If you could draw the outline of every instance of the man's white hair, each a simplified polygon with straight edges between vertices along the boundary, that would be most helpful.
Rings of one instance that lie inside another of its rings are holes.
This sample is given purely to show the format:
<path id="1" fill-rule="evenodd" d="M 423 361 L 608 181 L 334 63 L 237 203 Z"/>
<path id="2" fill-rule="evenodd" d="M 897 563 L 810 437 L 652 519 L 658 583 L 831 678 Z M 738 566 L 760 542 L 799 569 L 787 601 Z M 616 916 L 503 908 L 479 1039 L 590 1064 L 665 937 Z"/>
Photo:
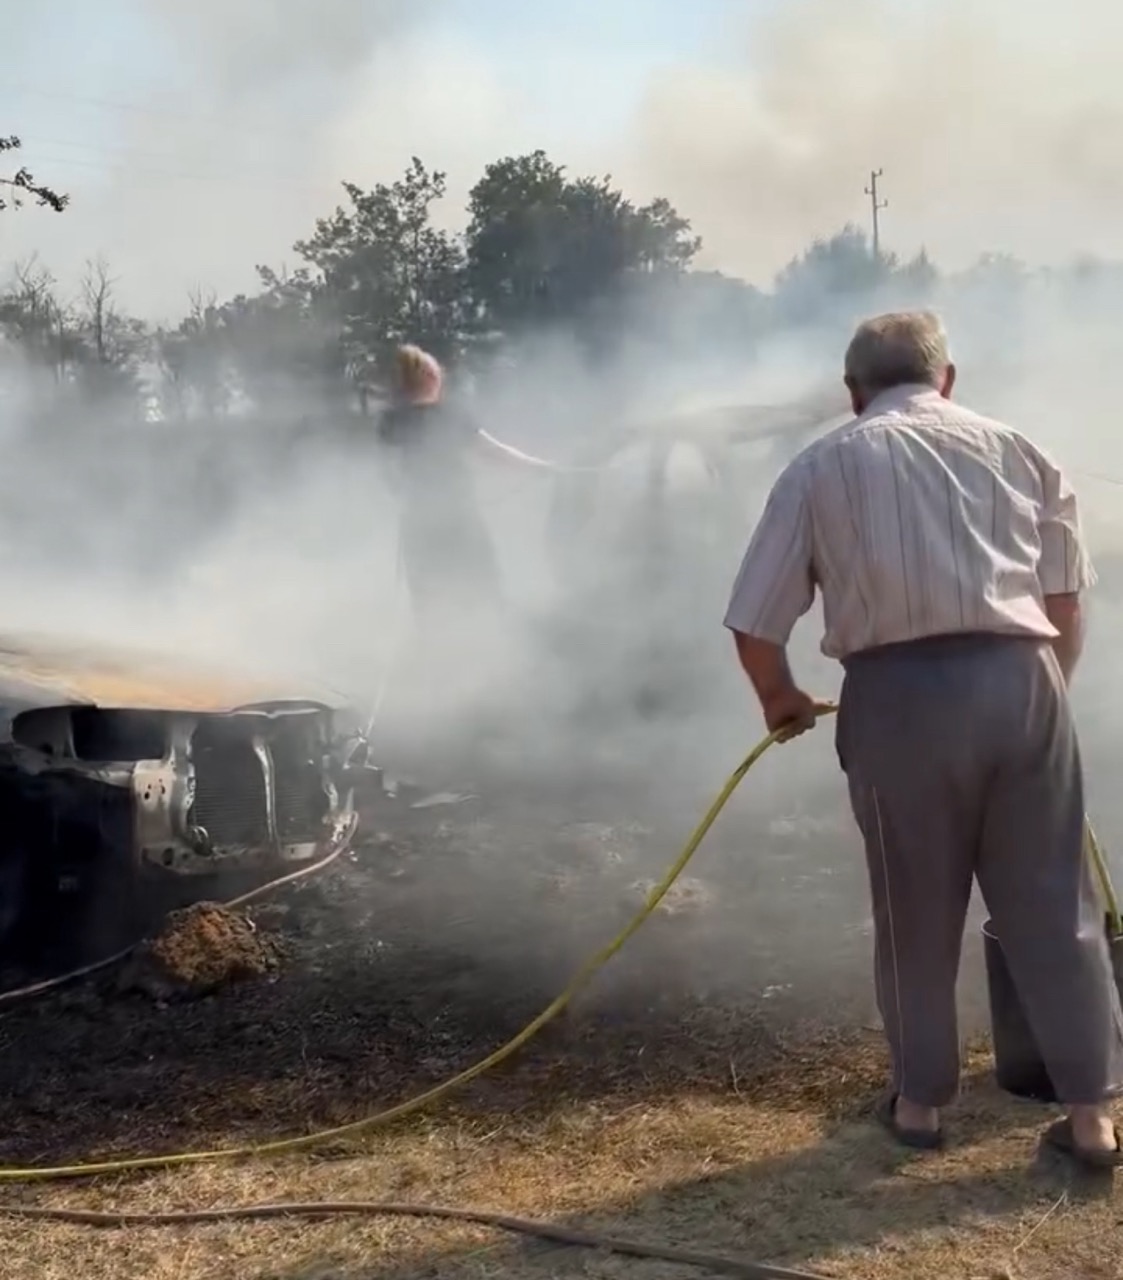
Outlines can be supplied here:
<path id="1" fill-rule="evenodd" d="M 845 360 L 845 375 L 863 392 L 872 396 L 897 386 L 912 384 L 926 384 L 938 387 L 951 362 L 946 331 L 940 317 L 930 310 L 884 314 L 864 321 L 858 327 L 847 349 Z"/>

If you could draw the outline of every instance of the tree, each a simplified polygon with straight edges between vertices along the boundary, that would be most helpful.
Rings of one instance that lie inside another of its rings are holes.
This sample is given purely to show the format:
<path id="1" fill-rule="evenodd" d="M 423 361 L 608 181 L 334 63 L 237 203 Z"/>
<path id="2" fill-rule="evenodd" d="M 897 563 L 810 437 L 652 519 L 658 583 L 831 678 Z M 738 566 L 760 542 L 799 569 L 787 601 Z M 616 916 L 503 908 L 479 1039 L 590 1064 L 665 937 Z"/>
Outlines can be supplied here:
<path id="1" fill-rule="evenodd" d="M 165 415 L 185 419 L 197 411 L 209 418 L 220 416 L 228 410 L 232 396 L 227 353 L 218 307 L 214 296 L 197 289 L 189 296 L 189 313 L 174 330 L 161 329 L 155 334 L 154 349 L 162 375 L 162 398 Z"/>
<path id="2" fill-rule="evenodd" d="M 0 212 L 8 207 L 21 208 L 26 197 L 32 197 L 38 205 L 48 207 L 60 213 L 69 202 L 69 196 L 58 193 L 52 188 L 37 182 L 28 168 L 20 166 L 12 177 L 0 177 L 0 187 L 7 187 L 11 193 L 7 200 L 0 194 Z M 21 150 L 22 141 L 16 135 L 0 136 L 0 154 Z"/>
<path id="3" fill-rule="evenodd" d="M 940 283 L 940 272 L 931 259 L 926 249 L 922 248 L 914 258 L 900 267 L 895 274 L 894 282 L 902 294 L 906 295 L 911 303 L 916 304 L 932 297 Z"/>
<path id="4" fill-rule="evenodd" d="M 444 360 L 455 356 L 461 345 L 465 316 L 462 248 L 452 235 L 431 225 L 431 207 L 445 196 L 446 175 L 426 168 L 415 156 L 403 177 L 391 185 L 379 184 L 367 193 L 352 183 L 343 184 L 350 204 L 317 223 L 315 235 L 294 247 L 319 273 L 321 315 L 333 315 L 339 329 L 343 357 L 354 380 L 365 387 L 384 379 L 392 350 L 402 342 L 416 341 Z"/>
<path id="5" fill-rule="evenodd" d="M 626 342 L 628 357 L 646 363 L 645 383 L 655 396 L 666 395 L 668 386 L 684 386 L 695 380 L 738 375 L 765 333 L 771 318 L 771 298 L 745 281 L 716 271 L 686 270 L 681 272 L 652 274 L 630 281 L 619 315 L 618 336 L 609 349 L 612 357 L 622 353 Z"/>
<path id="6" fill-rule="evenodd" d="M 54 277 L 33 257 L 15 264 L 9 283 L 0 296 L 0 334 L 20 356 L 34 378 L 55 388 L 70 380 L 75 364 L 81 359 L 81 341 L 69 310 L 58 299 Z"/>
<path id="7" fill-rule="evenodd" d="M 839 232 L 827 239 L 817 239 L 799 256 L 788 263 L 777 276 L 774 287 L 775 304 L 778 317 L 782 322 L 805 323 L 816 320 L 873 292 L 888 282 L 898 264 L 895 256 L 889 253 L 875 256 L 866 232 L 849 223 Z"/>
<path id="8" fill-rule="evenodd" d="M 1010 254 L 1002 252 L 986 252 L 981 255 L 968 270 L 959 277 L 958 285 L 969 292 L 1019 303 L 1031 280 L 1031 273 L 1025 264 Z"/>
<path id="9" fill-rule="evenodd" d="M 123 315 L 117 306 L 115 294 L 116 284 L 103 257 L 87 263 L 80 285 L 82 304 L 77 320 L 77 329 L 85 348 L 77 370 L 81 392 L 96 401 L 137 408 L 140 389 L 139 368 L 148 344 L 148 334 L 143 322 Z"/>
<path id="10" fill-rule="evenodd" d="M 691 235 L 689 223 L 663 198 L 637 209 L 606 178 L 569 180 L 564 170 L 539 149 L 525 156 L 504 158 L 489 165 L 470 194 L 466 243 L 467 277 L 477 319 L 487 329 L 513 334 L 530 327 L 587 323 L 607 314 L 637 276 L 684 271 L 699 250 L 701 240 Z"/>
<path id="11" fill-rule="evenodd" d="M 291 273 L 259 265 L 256 269 L 263 289 L 255 295 L 239 295 L 216 309 L 215 319 L 229 374 L 237 390 L 259 410 L 286 413 L 338 400 L 347 387 L 347 369 L 341 336 L 326 288 L 304 267 Z"/>
<path id="12" fill-rule="evenodd" d="M 59 413 L 65 421 L 77 403 L 86 415 L 93 408 L 112 406 L 133 413 L 140 407 L 141 369 L 150 344 L 145 324 L 122 313 L 115 301 L 115 283 L 104 260 L 88 262 L 75 303 L 60 301 L 53 276 L 33 257 L 15 265 L 8 285 L 0 294 L 0 333 L 9 356 L 21 362 L 29 401 L 49 419 Z"/>
<path id="13" fill-rule="evenodd" d="M 940 283 L 939 273 L 924 249 L 905 264 L 892 252 L 875 256 L 867 233 L 850 223 L 831 238 L 817 239 L 778 274 L 774 286 L 774 310 L 779 323 L 805 324 L 849 318 L 854 310 L 874 306 L 917 306 L 929 301 Z"/>
<path id="14" fill-rule="evenodd" d="M 1014 372 L 1024 354 L 1021 348 L 1031 319 L 1031 308 L 1027 305 L 1030 292 L 1037 282 L 1037 275 L 1011 254 L 987 252 L 981 255 L 971 267 L 955 276 L 949 281 L 950 307 L 956 332 L 962 334 L 964 343 L 971 350 L 971 367 L 976 370 L 986 367 L 988 379 L 996 379 Z"/>

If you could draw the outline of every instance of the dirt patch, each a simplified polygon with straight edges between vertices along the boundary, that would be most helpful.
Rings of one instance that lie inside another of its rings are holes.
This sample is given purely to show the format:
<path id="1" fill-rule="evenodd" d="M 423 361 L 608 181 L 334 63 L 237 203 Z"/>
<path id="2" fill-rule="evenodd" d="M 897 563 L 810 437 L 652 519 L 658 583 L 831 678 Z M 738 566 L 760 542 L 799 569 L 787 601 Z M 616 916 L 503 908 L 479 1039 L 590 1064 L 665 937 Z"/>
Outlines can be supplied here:
<path id="1" fill-rule="evenodd" d="M 122 970 L 117 987 L 121 993 L 137 992 L 159 1001 L 198 999 L 233 983 L 267 976 L 276 969 L 280 956 L 278 942 L 257 928 L 247 916 L 214 903 L 200 903 L 171 914 L 159 935 L 141 944 Z"/>

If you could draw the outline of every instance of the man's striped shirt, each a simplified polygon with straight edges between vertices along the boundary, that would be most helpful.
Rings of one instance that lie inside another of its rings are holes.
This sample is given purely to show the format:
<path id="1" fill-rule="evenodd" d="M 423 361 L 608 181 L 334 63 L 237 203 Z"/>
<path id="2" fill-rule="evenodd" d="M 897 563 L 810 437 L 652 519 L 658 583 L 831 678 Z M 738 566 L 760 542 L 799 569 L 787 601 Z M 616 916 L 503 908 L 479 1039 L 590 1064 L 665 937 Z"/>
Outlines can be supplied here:
<path id="1" fill-rule="evenodd" d="M 1043 610 L 1044 596 L 1082 591 L 1096 580 L 1081 534 L 1076 498 L 1057 465 L 1016 431 L 950 402 L 929 386 L 906 386 L 880 395 L 860 417 L 811 444 L 783 471 L 772 490 L 737 576 L 724 624 L 730 629 L 784 645 L 797 619 L 810 608 L 817 588 L 822 594 L 825 626 L 822 650 L 839 659 L 867 648 L 943 634 L 984 631 L 1052 638 L 1057 634 Z"/>

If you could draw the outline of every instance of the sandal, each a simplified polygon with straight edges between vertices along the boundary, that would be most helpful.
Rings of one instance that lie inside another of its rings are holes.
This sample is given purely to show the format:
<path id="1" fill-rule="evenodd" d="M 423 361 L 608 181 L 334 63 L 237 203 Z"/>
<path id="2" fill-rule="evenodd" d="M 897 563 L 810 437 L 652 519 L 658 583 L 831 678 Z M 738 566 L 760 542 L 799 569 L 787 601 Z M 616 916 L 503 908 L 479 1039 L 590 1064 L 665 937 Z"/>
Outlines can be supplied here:
<path id="1" fill-rule="evenodd" d="M 895 1112 L 899 1094 L 889 1091 L 881 1098 L 877 1106 L 875 1114 L 879 1122 L 900 1145 L 913 1150 L 926 1151 L 935 1151 L 943 1146 L 943 1129 L 933 1131 L 904 1128 L 898 1123 Z"/>
<path id="2" fill-rule="evenodd" d="M 1075 1142 L 1070 1118 L 1064 1118 L 1049 1126 L 1044 1133 L 1042 1140 L 1043 1144 L 1069 1157 L 1088 1169 L 1107 1170 L 1123 1167 L 1123 1147 L 1121 1143 L 1119 1131 L 1115 1130 L 1115 1151 L 1108 1151 L 1081 1147 Z"/>

